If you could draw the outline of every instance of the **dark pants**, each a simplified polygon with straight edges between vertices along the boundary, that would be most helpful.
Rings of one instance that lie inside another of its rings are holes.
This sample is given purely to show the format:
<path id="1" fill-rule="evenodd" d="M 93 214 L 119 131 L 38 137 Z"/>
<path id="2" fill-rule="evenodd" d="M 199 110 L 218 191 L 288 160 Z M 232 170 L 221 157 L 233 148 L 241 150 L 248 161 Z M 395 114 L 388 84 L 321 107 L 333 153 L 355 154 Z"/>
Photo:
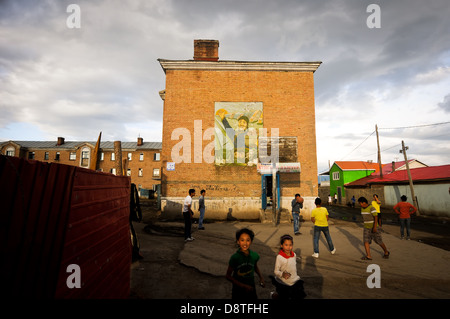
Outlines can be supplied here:
<path id="1" fill-rule="evenodd" d="M 253 288 L 250 292 L 245 289 L 235 285 L 233 285 L 232 288 L 232 299 L 237 300 L 253 300 L 258 299 L 254 285 Z"/>
<path id="2" fill-rule="evenodd" d="M 185 223 L 184 235 L 185 239 L 190 238 L 191 236 L 191 213 L 189 212 L 183 212 L 183 215 Z"/>
<path id="3" fill-rule="evenodd" d="M 305 298 L 306 294 L 304 290 L 304 281 L 300 279 L 294 285 L 290 286 L 283 284 L 278 281 L 272 276 L 270 276 L 271 279 L 273 284 L 276 288 L 276 290 L 278 294 L 278 299 L 289 300 L 300 300 Z"/>

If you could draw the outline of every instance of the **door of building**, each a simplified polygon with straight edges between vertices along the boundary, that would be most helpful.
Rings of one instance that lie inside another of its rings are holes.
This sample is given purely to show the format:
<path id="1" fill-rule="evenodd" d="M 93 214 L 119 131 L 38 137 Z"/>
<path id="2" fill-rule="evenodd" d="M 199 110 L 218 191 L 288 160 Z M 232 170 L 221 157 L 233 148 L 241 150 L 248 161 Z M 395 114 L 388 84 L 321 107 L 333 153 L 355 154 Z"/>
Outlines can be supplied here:
<path id="1" fill-rule="evenodd" d="M 266 209 L 268 205 L 269 206 L 272 206 L 273 200 L 273 178 L 272 174 L 265 174 L 261 176 L 262 199 L 262 209 Z M 277 207 L 280 207 L 280 175 L 278 174 L 276 175 L 277 199 Z"/>

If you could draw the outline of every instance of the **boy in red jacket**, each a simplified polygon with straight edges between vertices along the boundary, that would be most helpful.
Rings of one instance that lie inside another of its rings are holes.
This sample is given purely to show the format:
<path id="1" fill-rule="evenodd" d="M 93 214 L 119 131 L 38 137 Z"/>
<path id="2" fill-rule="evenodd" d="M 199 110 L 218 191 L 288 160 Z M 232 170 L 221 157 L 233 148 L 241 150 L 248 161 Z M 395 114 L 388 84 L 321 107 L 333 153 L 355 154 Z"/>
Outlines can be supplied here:
<path id="1" fill-rule="evenodd" d="M 402 201 L 398 203 L 394 206 L 394 210 L 398 215 L 399 213 L 401 239 L 404 239 L 404 229 L 406 225 L 407 235 L 407 240 L 410 240 L 410 222 L 411 220 L 410 215 L 415 213 L 417 209 L 411 204 L 405 200 L 408 198 L 404 195 L 402 195 L 401 198 Z"/>

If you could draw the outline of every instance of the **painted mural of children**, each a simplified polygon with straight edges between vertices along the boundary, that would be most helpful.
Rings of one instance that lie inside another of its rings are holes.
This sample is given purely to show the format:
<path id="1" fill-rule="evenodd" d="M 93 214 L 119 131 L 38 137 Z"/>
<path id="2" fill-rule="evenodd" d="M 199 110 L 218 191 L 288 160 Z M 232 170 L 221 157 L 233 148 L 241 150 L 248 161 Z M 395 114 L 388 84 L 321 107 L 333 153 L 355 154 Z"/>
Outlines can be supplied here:
<path id="1" fill-rule="evenodd" d="M 265 287 L 264 279 L 257 264 L 260 258 L 259 254 L 249 249 L 254 239 L 254 232 L 247 228 L 243 228 L 236 232 L 236 240 L 239 247 L 237 251 L 230 257 L 228 268 L 226 273 L 226 277 L 232 284 L 232 299 L 257 299 L 254 274 L 258 275 L 261 287 Z"/>

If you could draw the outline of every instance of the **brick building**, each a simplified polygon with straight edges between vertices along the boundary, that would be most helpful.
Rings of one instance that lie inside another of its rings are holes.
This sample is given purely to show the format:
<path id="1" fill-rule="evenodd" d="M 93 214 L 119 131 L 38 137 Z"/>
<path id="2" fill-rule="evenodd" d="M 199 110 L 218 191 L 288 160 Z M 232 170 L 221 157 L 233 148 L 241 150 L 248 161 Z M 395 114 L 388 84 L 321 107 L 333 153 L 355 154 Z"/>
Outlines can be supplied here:
<path id="1" fill-rule="evenodd" d="M 194 60 L 158 60 L 166 76 L 165 89 L 159 93 L 164 101 L 162 155 L 162 210 L 164 215 L 175 215 L 181 213 L 181 204 L 190 187 L 196 189 L 197 199 L 201 189 L 207 190 L 207 218 L 223 219 L 230 216 L 245 219 L 258 219 L 270 203 L 273 193 L 281 195 L 276 196 L 278 207 L 290 210 L 290 202 L 296 193 L 300 193 L 305 199 L 303 215 L 308 218 L 314 199 L 318 194 L 315 126 L 314 73 L 322 62 L 259 62 L 219 60 L 218 52 L 219 42 L 215 40 L 194 40 Z M 276 177 L 271 173 L 276 166 L 277 170 Z"/>
<path id="2" fill-rule="evenodd" d="M 88 168 L 95 148 L 96 142 L 81 141 L 67 141 L 62 137 L 58 137 L 57 141 L 7 141 L 0 144 L 0 153 L 4 155 L 15 156 L 26 159 L 57 163 Z M 140 188 L 155 190 L 156 185 L 160 184 L 161 176 L 161 142 L 144 142 L 142 138 L 138 138 L 137 142 L 121 142 L 122 154 L 122 159 L 127 159 L 127 165 L 125 174 L 131 177 L 131 182 L 136 184 Z M 102 141 L 100 144 L 98 156 L 98 170 L 104 172 L 116 174 L 116 161 L 114 149 L 114 142 Z"/>

